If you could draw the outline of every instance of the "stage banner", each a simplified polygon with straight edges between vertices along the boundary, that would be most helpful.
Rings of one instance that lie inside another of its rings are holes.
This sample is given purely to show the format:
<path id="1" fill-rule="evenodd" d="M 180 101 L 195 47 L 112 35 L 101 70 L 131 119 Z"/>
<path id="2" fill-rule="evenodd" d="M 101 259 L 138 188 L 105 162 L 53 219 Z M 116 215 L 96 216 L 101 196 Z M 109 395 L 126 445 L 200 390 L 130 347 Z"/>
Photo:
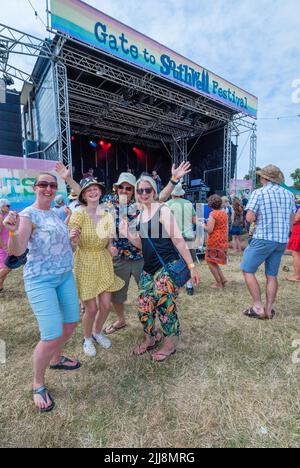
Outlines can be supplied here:
<path id="1" fill-rule="evenodd" d="M 88 5 L 80 0 L 51 0 L 51 23 L 52 29 L 66 34 L 71 37 L 118 58 L 183 86 L 246 115 L 256 118 L 258 102 L 257 98 L 211 72 L 167 48 L 155 41 Z"/>
<path id="2" fill-rule="evenodd" d="M 17 157 L 4 156 L 0 155 L 0 199 L 3 198 L 10 200 L 12 210 L 20 211 L 35 202 L 35 195 L 33 189 L 34 182 L 37 176 L 42 172 L 49 172 L 56 175 L 54 170 L 55 166 L 55 162 Z M 67 194 L 65 182 L 62 179 L 58 178 L 59 187 L 57 194 L 60 194 L 64 196 L 66 203 L 67 201 Z"/>
<path id="3" fill-rule="evenodd" d="M 253 190 L 253 182 L 250 180 L 238 180 L 232 179 L 230 182 L 230 193 L 231 197 L 237 196 L 238 198 L 242 199 L 244 195 L 245 195 L 248 199 L 251 194 Z"/>

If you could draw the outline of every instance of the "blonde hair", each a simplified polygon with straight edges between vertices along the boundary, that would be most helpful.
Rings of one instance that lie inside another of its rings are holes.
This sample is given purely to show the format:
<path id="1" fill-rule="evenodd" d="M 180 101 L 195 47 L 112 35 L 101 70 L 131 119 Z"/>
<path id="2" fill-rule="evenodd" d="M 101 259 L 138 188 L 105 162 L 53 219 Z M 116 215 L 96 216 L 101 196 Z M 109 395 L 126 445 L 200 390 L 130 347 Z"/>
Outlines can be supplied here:
<path id="1" fill-rule="evenodd" d="M 149 184 L 153 189 L 155 193 L 155 200 L 158 200 L 158 190 L 157 185 L 153 178 L 149 176 L 143 176 L 137 181 L 135 189 L 136 191 L 136 196 L 138 196 L 137 191 L 139 187 L 140 183 L 145 182 Z"/>

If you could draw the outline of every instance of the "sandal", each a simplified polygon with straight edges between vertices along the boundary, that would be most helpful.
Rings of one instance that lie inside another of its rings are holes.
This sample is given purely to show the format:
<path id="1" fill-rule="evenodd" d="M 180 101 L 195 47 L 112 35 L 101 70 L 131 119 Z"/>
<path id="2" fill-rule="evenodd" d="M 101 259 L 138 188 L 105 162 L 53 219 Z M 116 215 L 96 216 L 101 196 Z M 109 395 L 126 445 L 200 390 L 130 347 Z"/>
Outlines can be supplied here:
<path id="1" fill-rule="evenodd" d="M 133 355 L 136 356 L 142 356 L 148 352 L 157 348 L 157 346 L 161 343 L 162 339 L 162 336 L 159 334 L 155 336 L 155 343 L 152 345 L 146 346 L 146 343 L 144 347 L 143 344 L 139 345 L 133 352 Z"/>
<path id="2" fill-rule="evenodd" d="M 152 358 L 151 358 L 153 362 L 161 363 L 164 362 L 176 354 L 177 350 L 176 349 L 172 352 L 167 354 L 160 352 L 158 352 L 154 355 L 152 355 Z M 155 358 L 159 356 L 162 356 L 162 359 L 157 359 Z"/>
<path id="3" fill-rule="evenodd" d="M 58 364 L 54 365 L 51 365 L 50 368 L 52 370 L 58 370 L 71 371 L 79 369 L 81 367 L 81 363 L 78 361 L 73 361 L 70 359 L 63 356 L 62 356 Z M 75 362 L 77 363 L 73 366 L 70 366 L 66 364 L 68 363 L 73 363 Z"/>
<path id="4" fill-rule="evenodd" d="M 243 312 L 243 316 L 244 315 L 249 318 L 255 318 L 261 320 L 265 320 L 268 318 L 264 315 L 258 314 L 253 308 L 252 306 L 251 308 L 250 308 Z"/>
<path id="5" fill-rule="evenodd" d="M 115 333 L 121 330 L 126 328 L 127 326 L 127 324 L 120 326 L 119 327 L 114 324 L 110 324 L 112 325 L 109 325 L 105 328 L 104 333 L 106 335 L 110 335 Z"/>
<path id="6" fill-rule="evenodd" d="M 51 403 L 51 405 L 46 408 L 39 408 L 35 405 L 40 414 L 47 413 L 51 412 L 55 407 L 55 403 L 48 390 L 46 386 L 43 386 L 36 389 L 33 389 L 32 392 L 33 395 L 39 395 L 43 399 L 46 404 L 47 402 L 47 396 Z"/>

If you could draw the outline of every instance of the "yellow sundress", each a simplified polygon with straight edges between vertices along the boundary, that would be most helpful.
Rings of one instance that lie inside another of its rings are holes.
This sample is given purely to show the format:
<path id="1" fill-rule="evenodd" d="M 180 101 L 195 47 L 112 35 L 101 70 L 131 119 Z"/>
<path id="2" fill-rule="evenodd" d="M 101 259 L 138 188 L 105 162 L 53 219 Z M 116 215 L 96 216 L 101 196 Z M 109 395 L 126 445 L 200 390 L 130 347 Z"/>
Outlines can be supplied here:
<path id="1" fill-rule="evenodd" d="M 125 284 L 124 281 L 115 275 L 114 270 L 112 257 L 108 249 L 109 241 L 113 235 L 114 229 L 114 221 L 112 215 L 106 212 L 99 207 L 97 214 L 100 218 L 99 223 L 95 224 L 87 212 L 85 207 L 79 207 L 72 215 L 69 225 L 69 229 L 80 228 L 81 234 L 79 244 L 75 254 L 75 264 L 74 271 L 78 289 L 79 297 L 81 301 L 87 301 L 96 297 L 103 292 L 115 292 L 121 290 Z"/>

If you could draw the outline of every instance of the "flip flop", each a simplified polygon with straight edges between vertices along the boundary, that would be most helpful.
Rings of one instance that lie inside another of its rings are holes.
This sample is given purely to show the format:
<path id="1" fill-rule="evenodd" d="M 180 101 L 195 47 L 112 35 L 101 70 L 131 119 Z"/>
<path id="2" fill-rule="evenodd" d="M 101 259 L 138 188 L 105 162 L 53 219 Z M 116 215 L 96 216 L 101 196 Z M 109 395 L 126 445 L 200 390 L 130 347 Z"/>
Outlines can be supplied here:
<path id="1" fill-rule="evenodd" d="M 81 363 L 78 361 L 73 361 L 66 357 L 62 356 L 58 364 L 56 365 L 51 365 L 50 368 L 52 370 L 58 370 L 71 371 L 79 369 L 81 367 Z M 76 365 L 74 366 L 69 366 L 65 364 L 69 363 L 74 363 L 72 362 L 76 362 Z"/>
<path id="2" fill-rule="evenodd" d="M 286 278 L 286 282 L 287 281 L 291 283 L 300 283 L 300 280 L 293 280 L 289 278 Z"/>
<path id="3" fill-rule="evenodd" d="M 162 336 L 160 336 L 160 338 L 156 340 L 154 345 L 149 346 L 143 349 L 141 344 L 138 348 L 140 351 L 142 347 L 143 351 L 137 352 L 133 351 L 133 355 L 136 356 L 142 356 L 148 352 L 157 348 L 157 346 L 161 343 L 162 339 Z"/>
<path id="4" fill-rule="evenodd" d="M 126 328 L 127 326 L 127 324 L 124 325 L 120 327 L 116 327 L 114 324 L 110 324 L 112 325 L 109 325 L 105 328 L 104 333 L 106 335 L 110 335 L 115 333 L 121 330 Z"/>
<path id="5" fill-rule="evenodd" d="M 48 390 L 46 386 L 43 386 L 36 389 L 33 389 L 32 392 L 33 395 L 39 395 L 43 399 L 46 404 L 47 402 L 47 396 L 52 404 L 49 407 L 45 408 L 39 408 L 35 405 L 39 413 L 42 414 L 52 412 L 55 407 L 55 403 Z"/>
<path id="6" fill-rule="evenodd" d="M 155 359 L 155 356 L 154 358 L 153 354 L 151 358 L 153 362 L 161 363 L 164 362 L 176 354 L 177 350 L 175 350 L 171 353 L 170 354 L 166 354 L 158 352 L 156 355 L 157 356 L 161 356 L 164 358 L 162 359 Z"/>
<path id="7" fill-rule="evenodd" d="M 253 308 L 252 306 L 251 308 L 250 308 L 243 312 L 243 316 L 244 315 L 249 318 L 254 318 L 260 320 L 265 320 L 267 319 L 265 315 L 258 314 Z"/>

